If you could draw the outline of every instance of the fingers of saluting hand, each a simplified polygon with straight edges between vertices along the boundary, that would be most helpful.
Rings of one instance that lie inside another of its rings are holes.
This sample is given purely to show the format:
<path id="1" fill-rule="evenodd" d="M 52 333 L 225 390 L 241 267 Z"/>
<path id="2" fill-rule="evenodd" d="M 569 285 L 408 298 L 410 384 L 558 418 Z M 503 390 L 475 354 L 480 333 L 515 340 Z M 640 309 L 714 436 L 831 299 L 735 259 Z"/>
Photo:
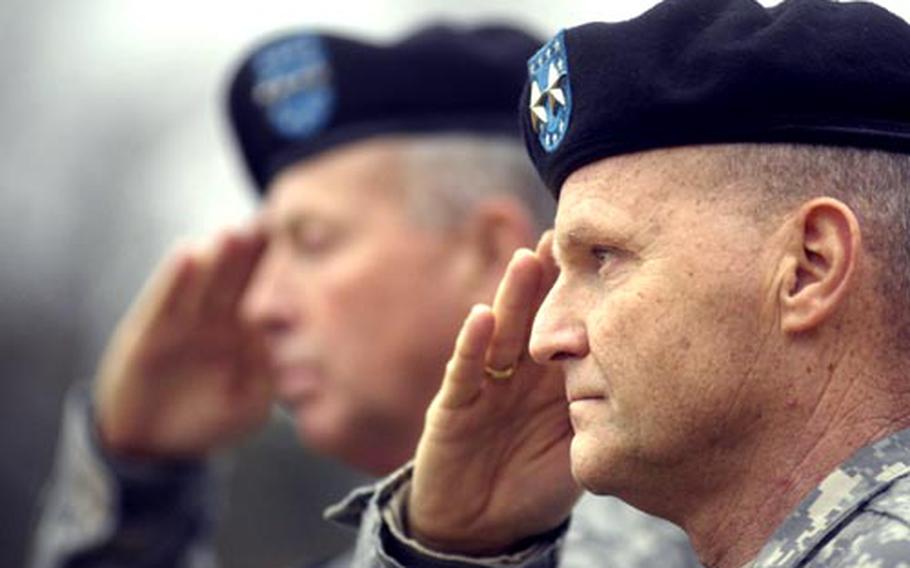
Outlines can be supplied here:
<path id="1" fill-rule="evenodd" d="M 458 336 L 453 354 L 447 365 L 444 379 L 437 402 L 447 408 L 460 408 L 473 402 L 481 392 L 484 375 L 484 364 L 486 351 L 493 333 L 495 323 L 490 306 L 479 304 L 474 306 L 464 322 Z"/>
<path id="2" fill-rule="evenodd" d="M 541 303 L 548 292 L 555 282 L 559 274 L 559 269 L 554 259 L 553 250 L 554 233 L 552 229 L 545 232 L 541 237 L 537 245 L 536 254 L 541 266 L 542 274 L 536 308 Z"/>
<path id="3" fill-rule="evenodd" d="M 180 312 L 183 302 L 189 293 L 196 279 L 198 270 L 194 256 L 194 252 L 190 244 L 181 244 L 161 263 L 147 283 L 133 309 L 138 311 L 147 319 L 158 320 L 174 316 Z"/>
<path id="4" fill-rule="evenodd" d="M 235 309 L 265 248 L 265 238 L 260 228 L 254 226 L 244 229 L 226 230 L 212 242 L 204 246 L 187 244 L 180 245 L 170 254 L 156 271 L 143 294 L 142 309 L 150 319 L 159 320 L 170 318 L 191 318 L 203 315 L 209 316 Z"/>
<path id="5" fill-rule="evenodd" d="M 541 275 L 541 268 L 534 254 L 525 248 L 516 252 L 507 269 L 494 300 L 493 307 L 482 305 L 475 306 L 464 322 L 458 337 L 453 355 L 448 364 L 438 403 L 450 408 L 457 408 L 471 403 L 480 395 L 485 380 L 489 377 L 488 369 L 501 370 L 514 368 L 526 349 L 535 296 L 538 292 Z"/>
<path id="6" fill-rule="evenodd" d="M 245 291 L 265 247 L 266 241 L 262 229 L 253 226 L 242 229 L 225 231 L 218 239 L 208 265 L 204 267 L 204 274 L 199 309 L 204 317 L 232 317 L 236 312 L 237 306 Z"/>
<path id="7" fill-rule="evenodd" d="M 527 348 L 531 320 L 533 316 L 542 274 L 541 265 L 534 253 L 527 249 L 519 249 L 515 253 L 498 288 L 492 307 L 495 323 L 495 327 L 485 359 L 486 364 L 494 378 L 497 371 L 504 372 L 515 367 Z"/>

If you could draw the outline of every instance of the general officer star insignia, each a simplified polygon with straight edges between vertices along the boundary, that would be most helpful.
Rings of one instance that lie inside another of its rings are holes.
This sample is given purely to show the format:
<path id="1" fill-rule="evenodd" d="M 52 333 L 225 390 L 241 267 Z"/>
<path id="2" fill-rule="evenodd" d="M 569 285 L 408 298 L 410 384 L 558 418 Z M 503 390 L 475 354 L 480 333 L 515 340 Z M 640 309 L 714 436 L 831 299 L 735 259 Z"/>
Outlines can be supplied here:
<path id="1" fill-rule="evenodd" d="M 564 42 L 564 33 L 560 32 L 545 45 L 529 60 L 528 65 L 531 89 L 529 103 L 531 126 L 543 148 L 548 152 L 554 151 L 562 141 L 568 128 L 572 107 L 571 91 L 569 82 L 568 63 Z"/>

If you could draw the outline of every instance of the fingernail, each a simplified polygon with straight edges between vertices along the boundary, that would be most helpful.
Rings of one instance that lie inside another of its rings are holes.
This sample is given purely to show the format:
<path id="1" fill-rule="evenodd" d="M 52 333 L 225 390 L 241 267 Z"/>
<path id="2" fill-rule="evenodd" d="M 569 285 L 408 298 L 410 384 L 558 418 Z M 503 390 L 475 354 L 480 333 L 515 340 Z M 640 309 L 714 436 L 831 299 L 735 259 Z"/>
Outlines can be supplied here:
<path id="1" fill-rule="evenodd" d="M 513 254 L 513 260 L 516 260 L 523 256 L 531 255 L 535 254 L 531 250 L 525 247 L 522 247 L 515 250 Z"/>
<path id="2" fill-rule="evenodd" d="M 480 303 L 473 305 L 470 311 L 471 315 L 473 315 L 490 309 L 488 305 Z"/>

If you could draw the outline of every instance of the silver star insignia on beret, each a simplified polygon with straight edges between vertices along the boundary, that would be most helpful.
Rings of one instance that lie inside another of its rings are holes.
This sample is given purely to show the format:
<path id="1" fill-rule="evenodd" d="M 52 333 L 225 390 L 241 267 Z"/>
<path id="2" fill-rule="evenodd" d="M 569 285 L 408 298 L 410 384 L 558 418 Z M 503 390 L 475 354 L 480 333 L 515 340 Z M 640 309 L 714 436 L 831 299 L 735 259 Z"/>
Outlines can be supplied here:
<path id="1" fill-rule="evenodd" d="M 548 124 L 551 118 L 555 116 L 559 108 L 565 106 L 567 102 L 563 88 L 566 74 L 562 64 L 550 62 L 547 72 L 547 83 L 542 90 L 536 80 L 532 81 L 531 87 L 530 108 L 532 127 L 536 134 L 540 132 L 541 125 Z"/>

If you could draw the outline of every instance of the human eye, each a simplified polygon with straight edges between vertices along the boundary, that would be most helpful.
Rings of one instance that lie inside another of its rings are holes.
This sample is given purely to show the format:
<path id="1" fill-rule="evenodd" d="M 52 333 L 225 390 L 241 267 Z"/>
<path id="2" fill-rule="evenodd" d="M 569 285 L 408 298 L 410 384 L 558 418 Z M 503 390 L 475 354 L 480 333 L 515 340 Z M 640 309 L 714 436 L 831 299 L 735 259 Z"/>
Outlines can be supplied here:
<path id="1" fill-rule="evenodd" d="M 292 241 L 295 251 L 300 255 L 306 257 L 316 257 L 324 254 L 330 251 L 337 243 L 340 237 L 339 231 L 325 223 L 320 223 L 313 222 L 309 223 L 302 223 L 294 228 L 291 233 Z"/>
<path id="2" fill-rule="evenodd" d="M 620 252 L 614 247 L 606 245 L 592 245 L 589 250 L 590 256 L 594 262 L 598 272 L 602 272 L 610 268 L 621 256 Z"/>

